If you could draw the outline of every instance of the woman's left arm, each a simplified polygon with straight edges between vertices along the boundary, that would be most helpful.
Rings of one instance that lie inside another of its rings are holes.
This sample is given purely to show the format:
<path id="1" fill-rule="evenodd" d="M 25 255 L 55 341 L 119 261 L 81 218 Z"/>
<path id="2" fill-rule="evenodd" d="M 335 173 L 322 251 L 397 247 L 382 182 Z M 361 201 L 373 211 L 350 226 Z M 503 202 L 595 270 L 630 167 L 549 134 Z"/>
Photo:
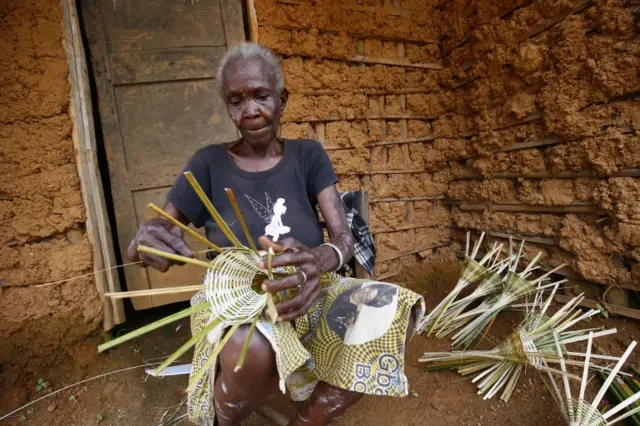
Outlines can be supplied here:
<path id="1" fill-rule="evenodd" d="M 266 251 L 271 246 L 278 255 L 273 260 L 273 267 L 295 265 L 305 274 L 298 274 L 280 279 L 268 280 L 263 285 L 263 290 L 273 293 L 300 286 L 301 292 L 291 299 L 276 304 L 280 321 L 290 321 L 305 314 L 311 307 L 320 293 L 320 279 L 324 273 L 336 270 L 340 265 L 340 257 L 331 246 L 322 246 L 313 248 L 307 247 L 291 238 L 284 238 L 276 243 L 263 236 L 259 241 Z M 330 241 L 341 251 L 343 264 L 348 262 L 354 254 L 354 240 L 346 222 L 346 217 L 342 201 L 335 185 L 331 185 L 320 192 L 317 198 L 320 209 L 328 230 Z"/>
<path id="2" fill-rule="evenodd" d="M 347 225 L 344 205 L 342 201 L 335 185 L 333 185 L 324 189 L 318 196 L 318 203 L 323 217 L 328 230 L 330 241 L 335 246 L 341 251 L 343 258 L 343 264 L 348 263 L 354 254 L 354 239 L 352 234 Z M 322 267 L 323 273 L 332 271 L 339 267 L 339 257 L 333 248 L 326 246 L 322 246 L 318 248 L 322 254 Z"/>

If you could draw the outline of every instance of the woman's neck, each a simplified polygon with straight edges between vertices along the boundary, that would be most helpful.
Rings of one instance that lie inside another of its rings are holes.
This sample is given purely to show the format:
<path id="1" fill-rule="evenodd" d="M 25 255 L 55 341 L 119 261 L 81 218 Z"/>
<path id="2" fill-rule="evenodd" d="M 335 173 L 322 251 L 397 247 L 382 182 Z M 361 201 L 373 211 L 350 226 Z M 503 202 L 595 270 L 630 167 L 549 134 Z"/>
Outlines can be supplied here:
<path id="1" fill-rule="evenodd" d="M 272 157 L 277 157 L 282 156 L 284 150 L 282 141 L 274 137 L 267 145 L 259 146 L 253 146 L 244 140 L 242 138 L 230 146 L 228 146 L 228 150 L 232 152 L 234 155 L 247 158 L 260 159 L 266 159 Z"/>
<path id="2" fill-rule="evenodd" d="M 253 147 L 245 141 L 241 139 L 231 145 L 227 145 L 227 150 L 232 160 L 241 169 L 248 172 L 261 172 L 272 168 L 282 159 L 284 152 L 284 142 L 274 138 L 273 141 L 263 147 Z"/>

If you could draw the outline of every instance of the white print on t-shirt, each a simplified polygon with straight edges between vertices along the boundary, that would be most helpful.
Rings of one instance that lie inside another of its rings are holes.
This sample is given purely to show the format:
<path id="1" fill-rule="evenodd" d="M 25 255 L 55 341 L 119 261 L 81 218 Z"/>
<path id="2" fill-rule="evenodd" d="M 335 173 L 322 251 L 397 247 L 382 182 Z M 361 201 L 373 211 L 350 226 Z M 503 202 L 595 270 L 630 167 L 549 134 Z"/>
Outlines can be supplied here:
<path id="1" fill-rule="evenodd" d="M 258 215 L 267 222 L 265 229 L 265 235 L 271 236 L 274 241 L 278 241 L 280 235 L 286 234 L 290 232 L 290 227 L 284 226 L 282 222 L 282 217 L 286 212 L 285 199 L 281 198 L 277 198 L 275 206 L 269 195 L 265 191 L 266 203 L 266 207 L 251 197 L 245 194 L 245 196 L 249 201 Z"/>

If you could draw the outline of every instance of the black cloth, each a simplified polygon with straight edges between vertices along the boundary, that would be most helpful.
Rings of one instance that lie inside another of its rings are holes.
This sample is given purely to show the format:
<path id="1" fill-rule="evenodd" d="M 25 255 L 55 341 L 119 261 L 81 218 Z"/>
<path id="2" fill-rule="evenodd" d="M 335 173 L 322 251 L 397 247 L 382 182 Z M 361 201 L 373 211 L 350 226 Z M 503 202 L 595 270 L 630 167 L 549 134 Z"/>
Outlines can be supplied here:
<path id="1" fill-rule="evenodd" d="M 289 228 L 288 232 L 281 234 L 280 238 L 291 237 L 308 246 L 315 247 L 323 243 L 323 231 L 315 208 L 318 194 L 327 187 L 336 183 L 338 179 L 330 159 L 320 142 L 308 139 L 284 139 L 284 154 L 275 166 L 268 170 L 260 172 L 248 172 L 239 168 L 228 154 L 224 145 L 210 145 L 200 149 L 191 157 L 184 170 L 192 173 L 223 219 L 242 243 L 249 245 L 224 190 L 231 187 L 255 244 L 259 237 L 269 233 L 269 225 L 278 209 L 278 204 L 284 204 L 286 211 L 281 217 L 281 225 Z M 220 246 L 227 247 L 231 245 L 181 172 L 167 196 L 167 200 L 175 205 L 196 228 L 205 227 L 207 239 Z"/>
<path id="2" fill-rule="evenodd" d="M 355 192 L 351 191 L 340 194 L 345 208 L 347 224 L 354 238 L 354 256 L 358 263 L 372 276 L 376 258 L 376 251 L 374 239 L 366 222 L 357 210 Z M 348 270 L 352 275 L 354 271 Z M 348 264 L 344 266 L 348 269 Z"/>

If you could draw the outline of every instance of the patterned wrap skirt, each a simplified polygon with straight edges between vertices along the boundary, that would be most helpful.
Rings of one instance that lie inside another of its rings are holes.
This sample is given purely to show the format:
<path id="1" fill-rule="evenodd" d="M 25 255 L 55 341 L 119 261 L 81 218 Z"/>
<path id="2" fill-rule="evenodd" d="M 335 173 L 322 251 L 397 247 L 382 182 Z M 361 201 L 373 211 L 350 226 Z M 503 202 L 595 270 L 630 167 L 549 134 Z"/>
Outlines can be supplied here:
<path id="1" fill-rule="evenodd" d="M 281 392 L 288 392 L 293 401 L 304 401 L 310 397 L 319 380 L 339 388 L 371 395 L 404 396 L 408 395 L 408 385 L 404 370 L 405 343 L 407 334 L 416 330 L 408 330 L 410 315 L 415 314 L 415 324 L 419 323 L 425 311 L 424 300 L 420 295 L 397 285 L 369 280 L 347 278 L 332 273 L 324 275 L 321 281 L 321 292 L 316 302 L 306 314 L 292 322 L 272 324 L 264 315 L 258 320 L 256 328 L 270 343 L 275 353 Z M 214 385 L 218 364 L 217 360 L 187 396 L 188 416 L 193 423 L 204 426 L 213 426 L 215 417 L 214 400 Z M 221 324 L 195 345 L 191 375 L 195 376 L 206 363 L 228 328 Z M 210 311 L 206 310 L 191 316 L 191 329 L 193 336 L 214 319 Z M 191 304 L 196 305 L 207 300 L 202 290 L 191 298 Z M 276 302 L 291 296 L 285 292 L 273 296 Z"/>

